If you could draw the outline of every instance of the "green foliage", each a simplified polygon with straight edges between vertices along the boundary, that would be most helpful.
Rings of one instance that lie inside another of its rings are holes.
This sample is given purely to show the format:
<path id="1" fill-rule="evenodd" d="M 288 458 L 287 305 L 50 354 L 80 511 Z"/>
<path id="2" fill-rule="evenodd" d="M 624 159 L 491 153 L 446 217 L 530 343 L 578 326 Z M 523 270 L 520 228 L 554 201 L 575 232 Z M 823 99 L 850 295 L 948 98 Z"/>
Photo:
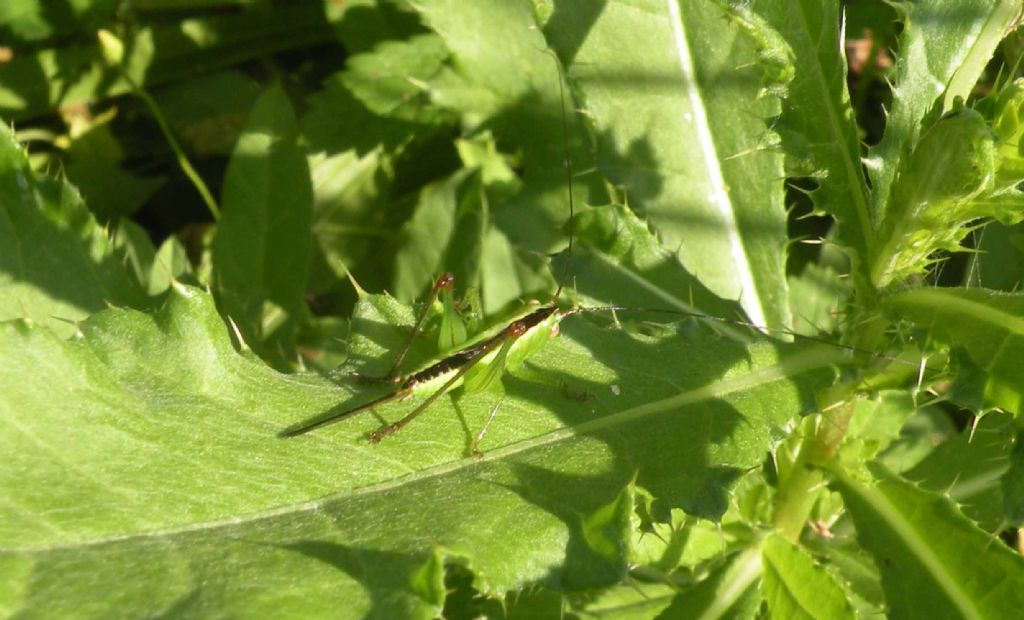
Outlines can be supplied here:
<path id="1" fill-rule="evenodd" d="M 881 248 L 877 255 L 888 259 L 871 265 L 871 280 L 883 288 L 895 281 L 901 282 L 927 267 L 929 258 L 939 249 L 955 250 L 966 233 L 962 225 L 988 213 L 973 213 L 967 206 L 991 188 L 995 171 L 995 140 L 983 118 L 969 109 L 942 119 L 924 133 L 893 188 L 892 201 L 880 232 Z"/>
<path id="2" fill-rule="evenodd" d="M 796 57 L 811 63 L 805 69 L 798 63 L 796 72 L 788 87 L 789 95 L 782 100 L 782 114 L 776 127 L 786 154 L 786 163 L 792 175 L 817 177 L 819 184 L 813 195 L 816 208 L 843 221 L 846 225 L 837 231 L 838 238 L 860 256 L 866 256 L 872 240 L 872 225 L 869 218 L 869 193 L 861 160 L 862 155 L 858 131 L 845 82 L 847 69 L 845 56 L 836 53 L 832 46 L 839 38 L 839 3 L 796 2 L 791 8 L 784 4 L 764 2 L 763 11 L 771 11 L 768 18 L 784 37 Z"/>
<path id="3" fill-rule="evenodd" d="M 267 341 L 273 339 L 284 351 L 293 348 L 295 323 L 302 320 L 305 308 L 304 297 L 311 244 L 310 231 L 312 192 L 308 165 L 299 143 L 298 128 L 287 97 L 278 87 L 270 87 L 255 103 L 247 124 L 239 137 L 224 179 L 222 206 L 224 210 L 211 250 L 214 269 L 214 279 L 225 313 L 237 323 L 247 344 L 260 352 L 268 351 Z"/>
<path id="4" fill-rule="evenodd" d="M 1016 414 L 1021 413 L 1024 402 L 1024 386 L 1021 382 L 1022 365 L 1019 356 L 1021 349 L 1017 344 L 1022 335 L 1021 315 L 1024 310 L 1024 298 L 1019 294 L 973 289 L 954 289 L 922 288 L 893 296 L 888 302 L 891 307 L 917 324 L 928 328 L 930 336 L 952 347 L 962 368 L 957 375 L 959 398 L 976 410 L 998 407 Z"/>
<path id="5" fill-rule="evenodd" d="M 853 618 L 854 614 L 841 589 L 830 575 L 814 563 L 810 556 L 797 547 L 778 537 L 771 537 L 762 543 L 765 601 L 772 617 L 789 618 Z"/>
<path id="6" fill-rule="evenodd" d="M 755 41 L 723 16 L 723 8 L 711 2 L 681 3 L 677 16 L 657 2 L 643 2 L 644 9 L 612 2 L 584 33 L 578 30 L 588 19 L 560 19 L 557 11 L 544 29 L 562 59 L 572 58 L 571 74 L 594 130 L 599 168 L 610 182 L 623 187 L 628 203 L 656 228 L 664 245 L 674 251 L 683 265 L 720 298 L 737 300 L 754 323 L 773 327 L 788 326 L 791 315 L 785 299 L 784 248 L 785 228 L 783 157 L 773 146 L 775 139 L 764 121 L 778 114 L 778 98 L 762 95 L 763 71 L 756 65 Z M 638 33 L 648 44 L 634 47 L 622 43 L 624 31 Z"/>
<path id="7" fill-rule="evenodd" d="M 1024 606 L 1024 565 L 1019 548 L 1024 509 L 1022 329 L 1024 106 L 1018 0 L 866 3 L 697 0 L 588 3 L 512 0 L 358 0 L 353 2 L 13 0 L 0 6 L 0 613 L 20 617 L 262 616 L 412 618 L 1011 617 Z M 427 367 L 459 375 L 447 393 L 437 377 L 380 382 L 405 346 L 404 379 Z M 532 315 L 527 298 L 566 312 L 520 337 L 513 320 Z M 281 433 L 380 399 L 388 401 L 298 438 Z M 373 446 L 367 438 L 437 396 L 409 427 Z M 495 358 L 487 365 L 450 354 L 466 337 Z M 430 294 L 441 273 L 455 274 L 455 290 Z M 805 214 L 828 220 L 829 230 L 806 228 Z M 819 251 L 804 252 L 797 242 L 820 236 Z"/>
<path id="8" fill-rule="evenodd" d="M 895 616 L 967 618 L 996 618 L 1014 615 L 1022 597 L 1018 588 L 1024 569 L 1024 561 L 1018 553 L 992 541 L 990 535 L 973 524 L 945 497 L 918 489 L 908 481 L 897 478 L 878 465 L 872 481 L 859 481 L 844 475 L 837 475 L 838 486 L 857 528 L 859 540 L 873 556 L 881 574 L 890 612 Z"/>
<path id="9" fill-rule="evenodd" d="M 62 336 L 71 336 L 76 330 L 74 323 L 102 309 L 108 304 L 144 307 L 147 303 L 142 285 L 124 265 L 125 254 L 114 245 L 86 208 L 75 188 L 64 182 L 36 174 L 30 167 L 28 158 L 8 129 L 2 126 L 0 134 L 0 207 L 3 211 L 0 229 L 0 317 L 7 320 L 15 318 L 27 319 L 49 328 Z"/>

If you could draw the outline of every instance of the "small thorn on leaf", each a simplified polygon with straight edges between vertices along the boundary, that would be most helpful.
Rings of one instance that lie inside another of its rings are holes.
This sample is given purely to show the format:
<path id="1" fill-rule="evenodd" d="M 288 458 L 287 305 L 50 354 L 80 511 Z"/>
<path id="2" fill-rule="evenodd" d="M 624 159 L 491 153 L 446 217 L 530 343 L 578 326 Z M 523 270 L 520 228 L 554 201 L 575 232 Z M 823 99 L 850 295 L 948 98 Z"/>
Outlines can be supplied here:
<path id="1" fill-rule="evenodd" d="M 236 338 L 239 343 L 240 348 L 244 351 L 251 351 L 251 349 L 245 340 L 240 330 L 234 321 L 229 315 L 228 321 Z"/>

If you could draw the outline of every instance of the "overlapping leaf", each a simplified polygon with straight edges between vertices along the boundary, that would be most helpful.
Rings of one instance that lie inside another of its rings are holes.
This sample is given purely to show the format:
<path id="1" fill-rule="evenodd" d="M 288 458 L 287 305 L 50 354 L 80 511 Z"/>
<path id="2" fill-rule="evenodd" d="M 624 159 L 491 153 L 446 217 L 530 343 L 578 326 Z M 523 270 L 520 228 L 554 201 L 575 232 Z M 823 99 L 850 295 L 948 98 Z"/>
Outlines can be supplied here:
<path id="1" fill-rule="evenodd" d="M 1021 410 L 1023 394 L 1021 348 L 1020 344 L 1024 327 L 1024 297 L 1018 294 L 1003 293 L 978 289 L 933 289 L 914 289 L 892 297 L 887 303 L 903 316 L 928 329 L 933 338 L 964 353 L 958 379 L 959 397 L 966 405 L 979 409 L 997 406 L 1018 414 Z"/>
<path id="2" fill-rule="evenodd" d="M 599 169 L 614 183 L 625 188 L 629 206 L 641 213 L 660 234 L 664 243 L 700 281 L 719 297 L 739 300 L 752 322 L 773 327 L 789 325 L 789 309 L 783 270 L 785 242 L 782 157 L 768 147 L 776 141 L 766 127 L 766 118 L 778 114 L 778 101 L 761 93 L 763 79 L 754 47 L 746 32 L 728 20 L 721 6 L 706 2 L 652 2 L 609 2 L 599 14 L 580 7 L 574 17 L 554 15 L 546 28 L 561 56 L 572 59 L 570 76 L 580 92 L 595 134 Z M 629 45 L 625 41 L 644 41 L 644 45 Z"/>
<path id="3" fill-rule="evenodd" d="M 838 487 L 857 527 L 858 539 L 873 556 L 881 574 L 889 614 L 893 616 L 926 617 L 1001 618 L 1014 615 L 1024 602 L 1024 559 L 969 521 L 943 496 L 923 491 L 879 467 L 875 469 L 875 479 L 865 482 L 840 474 Z"/>
<path id="4" fill-rule="evenodd" d="M 216 282 L 228 315 L 232 317 L 251 346 L 263 349 L 263 340 L 272 334 L 277 340 L 289 343 L 295 323 L 305 314 L 304 296 L 311 244 L 312 188 L 306 157 L 298 142 L 298 130 L 288 99 L 278 87 L 271 87 L 256 102 L 245 130 L 239 139 L 226 175 L 223 196 L 224 215 L 219 224 L 213 250 Z M 268 323 L 269 307 L 284 313 L 284 327 Z"/>
<path id="5" fill-rule="evenodd" d="M 144 307 L 150 304 L 139 281 L 126 266 L 126 252 L 116 250 L 107 232 L 96 223 L 75 189 L 66 183 L 39 176 L 31 170 L 26 153 L 17 143 L 9 128 L 0 125 L 0 320 L 15 318 L 30 319 L 67 337 L 76 331 L 73 323 L 111 304 Z"/>
<path id="6" fill-rule="evenodd" d="M 851 618 L 855 617 L 842 591 L 830 575 L 799 548 L 777 537 L 765 540 L 762 547 L 764 578 L 764 597 L 772 616 L 782 618 Z"/>

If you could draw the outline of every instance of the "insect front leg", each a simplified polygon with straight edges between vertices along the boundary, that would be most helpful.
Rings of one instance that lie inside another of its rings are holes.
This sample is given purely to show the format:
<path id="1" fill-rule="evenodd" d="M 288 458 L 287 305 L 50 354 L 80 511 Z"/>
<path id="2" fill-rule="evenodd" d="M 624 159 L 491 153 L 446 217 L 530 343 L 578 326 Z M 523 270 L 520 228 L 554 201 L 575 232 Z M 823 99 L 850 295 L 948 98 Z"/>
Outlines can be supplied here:
<path id="1" fill-rule="evenodd" d="M 413 327 L 402 346 L 397 353 L 387 374 L 388 378 L 396 377 L 400 366 L 407 354 L 416 336 L 421 330 L 428 314 L 441 293 L 446 292 L 449 296 L 454 288 L 454 275 L 446 272 L 439 277 L 432 288 L 429 298 L 422 308 Z"/>

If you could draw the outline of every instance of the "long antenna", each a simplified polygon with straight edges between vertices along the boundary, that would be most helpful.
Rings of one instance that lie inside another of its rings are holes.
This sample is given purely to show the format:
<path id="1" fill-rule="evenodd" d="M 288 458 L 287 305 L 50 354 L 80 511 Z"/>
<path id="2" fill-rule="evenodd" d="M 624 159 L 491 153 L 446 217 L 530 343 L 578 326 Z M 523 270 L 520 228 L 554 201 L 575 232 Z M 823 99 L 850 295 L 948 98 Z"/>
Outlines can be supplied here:
<path id="1" fill-rule="evenodd" d="M 563 138 L 563 152 L 569 201 L 568 242 L 567 255 L 553 300 L 556 301 L 560 295 L 570 271 L 574 239 L 574 202 L 572 182 L 573 174 L 569 145 L 569 135 L 567 117 L 565 109 L 565 78 L 559 58 L 553 50 L 544 50 L 551 55 L 557 69 L 560 100 L 561 122 Z"/>
<path id="2" fill-rule="evenodd" d="M 656 313 L 690 317 L 706 321 L 711 321 L 746 327 L 765 333 L 774 333 L 789 336 L 804 341 L 828 345 L 853 353 L 868 355 L 872 357 L 906 365 L 916 366 L 917 364 L 908 362 L 897 357 L 850 345 L 846 345 L 827 338 L 819 337 L 798 333 L 794 331 L 782 328 L 772 328 L 740 320 L 727 318 L 696 312 L 691 312 L 675 309 L 608 305 L 604 306 L 575 307 L 566 313 L 573 314 L 591 312 L 611 312 L 622 311 Z"/>

